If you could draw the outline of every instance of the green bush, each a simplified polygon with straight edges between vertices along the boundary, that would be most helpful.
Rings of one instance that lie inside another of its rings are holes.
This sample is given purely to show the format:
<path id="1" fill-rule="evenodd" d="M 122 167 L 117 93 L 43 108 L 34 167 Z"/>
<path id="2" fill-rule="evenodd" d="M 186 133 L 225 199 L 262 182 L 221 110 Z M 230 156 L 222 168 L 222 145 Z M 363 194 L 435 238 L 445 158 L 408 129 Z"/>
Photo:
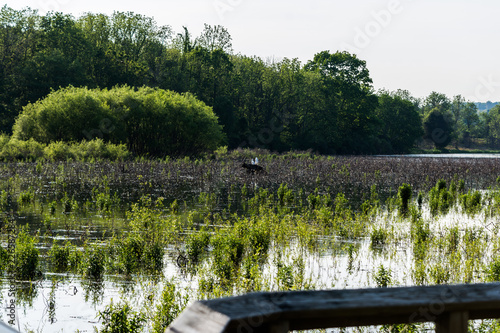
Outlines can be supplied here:
<path id="1" fill-rule="evenodd" d="M 399 210 L 401 215 L 403 216 L 407 216 L 408 212 L 409 203 L 412 195 L 412 190 L 411 185 L 407 184 L 403 184 L 403 185 L 399 187 L 398 193 L 399 205 Z"/>
<path id="2" fill-rule="evenodd" d="M 24 107 L 13 127 L 13 138 L 19 142 L 32 139 L 45 144 L 61 141 L 68 142 L 77 142 L 99 138 L 114 144 L 125 144 L 129 150 L 142 155 L 158 156 L 201 153 L 207 150 L 215 150 L 224 140 L 224 135 L 212 108 L 197 99 L 190 93 L 180 94 L 164 90 L 145 87 L 135 89 L 127 86 L 118 87 L 108 90 L 77 88 L 71 86 L 50 93 L 47 97 Z M 105 147 L 95 142 L 86 147 L 85 151 L 102 156 L 113 152 L 105 151 Z M 68 154 L 67 147 L 56 144 L 50 148 L 52 158 Z"/>
<path id="3" fill-rule="evenodd" d="M 478 191 L 469 192 L 465 194 L 463 194 L 460 198 L 460 202 L 461 200 L 462 207 L 465 212 L 470 215 L 474 215 L 479 212 L 481 208 L 482 198 L 481 193 Z"/>
<path id="4" fill-rule="evenodd" d="M 65 246 L 61 246 L 54 242 L 48 254 L 52 265 L 56 271 L 60 272 L 65 271 L 68 269 L 70 262 L 70 245 L 68 242 Z"/>
<path id="5" fill-rule="evenodd" d="M 487 267 L 486 273 L 487 275 L 487 280 L 491 282 L 496 282 L 500 281 L 500 257 L 495 257 Z"/>
<path id="6" fill-rule="evenodd" d="M 385 288 L 389 286 L 392 282 L 392 278 L 391 276 L 392 274 L 390 269 L 386 269 L 383 265 L 380 265 L 378 270 L 376 274 L 374 275 L 374 279 L 376 283 L 379 288 Z"/>
<path id="7" fill-rule="evenodd" d="M 177 291 L 174 282 L 166 281 L 161 297 L 160 302 L 157 306 L 155 315 L 153 319 L 153 332 L 158 333 L 163 333 L 173 320 L 182 312 L 186 305 L 186 299 L 182 297 L 181 293 Z"/>
<path id="8" fill-rule="evenodd" d="M 0 138 L 0 160 L 6 161 L 27 160 L 38 160 L 43 159 L 52 161 L 79 160 L 83 161 L 100 159 L 123 160 L 130 157 L 130 153 L 127 149 L 125 144 L 118 144 L 106 143 L 101 139 L 96 139 L 89 141 L 84 140 L 78 143 L 71 143 L 60 141 L 52 142 L 48 144 L 43 144 L 31 139 L 25 141 L 7 137 L 2 135 Z M 41 166 L 37 170 L 41 168 Z"/>
<path id="9" fill-rule="evenodd" d="M 2 146 L 0 153 L 0 159 L 5 161 L 26 160 L 35 160 L 44 156 L 44 145 L 32 139 L 25 141 L 12 138 Z"/>
<path id="10" fill-rule="evenodd" d="M 201 256 L 207 249 L 210 243 L 210 234 L 203 230 L 191 233 L 187 238 L 185 243 L 187 255 L 190 262 L 194 264 L 198 263 Z"/>
<path id="11" fill-rule="evenodd" d="M 22 227 L 17 237 L 16 242 L 16 246 L 14 254 L 14 261 L 12 269 L 14 270 L 14 273 L 17 278 L 23 280 L 29 280 L 33 279 L 38 275 L 39 271 L 39 250 L 34 246 L 37 242 L 37 237 L 30 236 L 26 230 L 26 228 Z"/>
<path id="12" fill-rule="evenodd" d="M 142 331 L 142 327 L 146 321 L 145 315 L 142 313 L 134 311 L 127 303 L 118 305 L 114 305 L 112 301 L 103 311 L 99 311 L 98 316 L 101 321 L 103 326 L 99 333 L 134 333 Z"/>
<path id="13" fill-rule="evenodd" d="M 385 229 L 381 227 L 379 228 L 374 228 L 371 233 L 370 237 L 371 241 L 371 246 L 373 247 L 383 245 L 386 243 L 388 237 L 388 233 L 386 229 Z"/>
<path id="14" fill-rule="evenodd" d="M 101 246 L 97 245 L 86 245 L 85 252 L 83 259 L 81 263 L 83 266 L 83 275 L 87 278 L 94 280 L 102 280 L 105 268 L 105 251 Z"/>

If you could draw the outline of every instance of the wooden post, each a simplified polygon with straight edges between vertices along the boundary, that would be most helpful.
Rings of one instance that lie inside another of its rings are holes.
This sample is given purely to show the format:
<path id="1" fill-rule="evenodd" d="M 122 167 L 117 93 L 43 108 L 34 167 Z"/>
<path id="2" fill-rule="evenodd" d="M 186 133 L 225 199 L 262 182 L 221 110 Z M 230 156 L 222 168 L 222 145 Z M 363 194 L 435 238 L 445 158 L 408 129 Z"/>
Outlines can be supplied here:
<path id="1" fill-rule="evenodd" d="M 468 323 L 469 315 L 468 311 L 460 311 L 456 312 L 446 313 L 440 316 L 436 322 L 436 333 L 468 333 Z"/>
<path id="2" fill-rule="evenodd" d="M 289 322 L 287 321 L 283 321 L 281 322 L 280 322 L 270 325 L 268 332 L 271 333 L 288 333 L 289 331 Z"/>

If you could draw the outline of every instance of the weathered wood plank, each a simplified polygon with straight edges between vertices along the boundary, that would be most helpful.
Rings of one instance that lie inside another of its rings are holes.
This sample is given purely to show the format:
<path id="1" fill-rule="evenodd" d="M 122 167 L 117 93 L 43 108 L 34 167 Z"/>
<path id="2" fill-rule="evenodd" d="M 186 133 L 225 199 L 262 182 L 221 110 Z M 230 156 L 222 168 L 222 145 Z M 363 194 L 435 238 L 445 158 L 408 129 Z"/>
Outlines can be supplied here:
<path id="1" fill-rule="evenodd" d="M 269 332 L 270 324 L 287 321 L 290 330 L 336 327 L 358 326 L 421 322 L 439 322 L 444 326 L 446 316 L 455 312 L 468 312 L 468 319 L 500 318 L 500 283 L 489 284 L 388 288 L 345 290 L 304 291 L 290 292 L 256 293 L 239 296 L 196 302 L 175 320 L 166 332 Z"/>

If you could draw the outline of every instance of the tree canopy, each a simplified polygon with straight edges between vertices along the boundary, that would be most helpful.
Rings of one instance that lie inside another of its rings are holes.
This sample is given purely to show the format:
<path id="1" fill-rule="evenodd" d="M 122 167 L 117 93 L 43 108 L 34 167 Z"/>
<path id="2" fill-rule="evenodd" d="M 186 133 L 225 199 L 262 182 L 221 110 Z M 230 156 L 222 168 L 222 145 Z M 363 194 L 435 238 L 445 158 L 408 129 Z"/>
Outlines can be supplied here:
<path id="1" fill-rule="evenodd" d="M 495 143 L 495 119 L 458 95 L 451 99 L 441 93 L 433 92 L 425 99 L 414 98 L 406 91 L 375 93 L 367 62 L 348 52 L 321 51 L 303 65 L 297 58 L 265 61 L 260 58 L 233 53 L 232 38 L 225 27 L 206 25 L 199 36 L 195 36 L 186 27 L 178 34 L 171 27 L 158 25 L 153 18 L 129 12 L 116 12 L 111 15 L 87 13 L 78 18 L 53 11 L 43 16 L 30 8 L 18 11 L 5 6 L 0 11 L 0 132 L 11 134 L 16 117 L 30 113 L 31 108 L 40 108 L 39 100 L 52 95 L 45 103 L 60 96 L 55 93 L 60 87 L 67 94 L 83 100 L 83 106 L 77 111 L 66 111 L 68 117 L 79 119 L 85 128 L 71 134 L 59 124 L 51 124 L 59 130 L 36 135 L 52 140 L 64 137 L 74 141 L 82 137 L 81 131 L 92 133 L 107 125 L 98 124 L 103 118 L 113 121 L 114 130 L 110 133 L 101 130 L 105 139 L 125 142 L 122 132 L 137 136 L 138 130 L 144 130 L 143 142 L 127 137 L 129 148 L 156 154 L 161 151 L 146 130 L 155 124 L 138 127 L 117 118 L 116 110 L 103 108 L 102 92 L 120 86 L 154 88 L 155 94 L 180 94 L 195 104 L 195 98 L 211 108 L 225 136 L 227 148 L 256 147 L 279 151 L 294 149 L 311 149 L 321 153 L 356 154 L 407 152 L 422 138 L 424 120 L 434 110 L 438 110 L 450 126 L 449 138 L 457 143 L 468 143 L 474 138 L 482 136 Z M 19 120 L 13 132 L 20 136 L 19 127 L 29 128 L 27 120 Z M 140 88 L 141 103 L 150 103 L 144 88 Z M 140 111 L 127 112 L 128 119 L 135 119 Z M 88 88 L 77 93 L 76 88 Z"/>

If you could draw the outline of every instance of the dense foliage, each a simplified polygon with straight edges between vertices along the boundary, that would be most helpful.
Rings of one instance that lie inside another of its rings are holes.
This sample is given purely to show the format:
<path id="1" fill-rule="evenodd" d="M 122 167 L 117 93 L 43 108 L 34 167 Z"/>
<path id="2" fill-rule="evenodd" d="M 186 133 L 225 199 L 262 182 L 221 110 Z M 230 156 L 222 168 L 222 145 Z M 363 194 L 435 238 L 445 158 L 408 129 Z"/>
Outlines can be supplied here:
<path id="1" fill-rule="evenodd" d="M 142 155 L 158 156 L 197 153 L 217 148 L 223 141 L 223 133 L 211 108 L 188 93 L 182 95 L 161 89 L 145 88 L 134 89 L 124 86 L 106 90 L 68 87 L 52 92 L 45 98 L 25 107 L 17 119 L 13 131 L 13 138 L 23 140 L 33 139 L 41 143 L 47 143 L 59 141 L 73 141 L 90 140 L 96 137 L 117 144 L 126 143 L 129 150 Z"/>
<path id="2" fill-rule="evenodd" d="M 226 136 L 229 150 L 239 147 L 263 148 L 279 151 L 294 149 L 312 149 L 321 153 L 377 153 L 408 152 L 423 136 L 423 121 L 433 109 L 438 108 L 450 130 L 449 139 L 456 144 L 469 146 L 478 140 L 493 147 L 499 143 L 498 117 L 459 96 L 451 98 L 433 91 L 425 100 L 415 98 L 405 91 L 375 93 L 366 63 L 355 55 L 345 52 L 320 52 L 304 65 L 298 59 L 266 60 L 233 53 L 231 36 L 224 27 L 206 25 L 200 36 L 194 38 L 186 27 L 181 33 L 174 33 L 170 26 L 158 26 L 153 18 L 129 12 L 109 15 L 87 13 L 78 18 L 60 13 L 50 12 L 43 16 L 30 8 L 17 11 L 4 5 L 0 12 L 0 132 L 10 134 L 16 117 L 27 104 L 36 102 L 55 90 L 69 86 L 108 89 L 121 85 L 158 88 L 179 93 L 190 93 L 212 108 Z M 126 128 L 111 104 L 108 110 L 99 110 L 103 101 L 86 100 L 86 108 L 79 110 L 86 121 L 81 124 L 86 132 L 85 139 L 92 139 L 100 131 L 103 138 L 123 136 Z M 129 149 L 157 154 L 160 144 L 147 135 L 139 142 L 127 142 Z M 195 153 L 198 147 L 187 147 L 173 151 Z M 107 116 L 101 116 L 101 123 L 94 112 L 106 112 Z M 188 126 L 183 134 L 197 135 Z M 149 129 L 142 128 L 135 135 L 147 133 Z M 127 119 L 129 123 L 138 117 L 136 113 Z M 75 138 L 82 138 L 81 130 Z M 103 133 L 112 128 L 114 133 Z M 64 133 L 53 133 L 60 137 Z"/>
<path id="3" fill-rule="evenodd" d="M 153 87 L 183 93 L 191 93 L 212 108 L 224 130 L 229 148 L 244 147 L 260 147 L 280 151 L 291 149 L 311 149 L 327 153 L 370 153 L 386 151 L 385 147 L 394 147 L 394 151 L 406 150 L 413 145 L 418 135 L 409 138 L 410 143 L 400 147 L 393 137 L 379 136 L 379 120 L 375 113 L 378 102 L 365 62 L 346 52 L 321 52 L 305 65 L 294 59 L 266 62 L 258 58 L 232 54 L 231 35 L 222 27 L 206 25 L 201 35 L 195 39 L 185 27 L 182 34 L 176 34 L 167 26 L 159 27 L 152 18 L 132 13 L 115 12 L 112 16 L 88 13 L 78 18 L 54 12 L 41 16 L 35 11 L 28 9 L 17 11 L 4 5 L 0 17 L 0 107 L 1 119 L 0 130 L 9 134 L 18 114 L 26 107 L 13 132 L 42 141 L 91 139 L 100 135 L 105 140 L 127 143 L 128 149 L 157 155 L 166 144 L 151 137 L 157 129 L 138 126 L 132 130 L 132 125 L 141 115 L 142 109 L 121 110 L 132 104 L 117 93 L 118 106 L 106 102 L 107 98 L 92 90 L 96 88 L 107 89 L 120 85 Z M 64 98 L 68 100 L 42 120 L 46 123 L 35 132 L 24 115 L 39 113 L 50 104 L 61 103 Z M 170 150 L 180 153 L 197 151 L 200 147 L 187 145 L 182 148 L 175 147 Z M 198 130 L 189 127 L 183 128 L 183 135 L 199 136 Z M 68 88 L 69 85 L 90 88 L 84 91 Z M 156 99 L 144 92 L 141 101 Z M 397 124 L 399 117 L 396 113 L 392 118 Z M 162 126 L 161 121 L 147 126 Z M 398 125 L 405 124 L 405 119 L 401 118 Z M 62 93 L 53 92 L 60 88 L 64 89 Z M 49 100 L 39 100 L 50 94 Z M 71 126 L 62 124 L 71 120 Z"/>

